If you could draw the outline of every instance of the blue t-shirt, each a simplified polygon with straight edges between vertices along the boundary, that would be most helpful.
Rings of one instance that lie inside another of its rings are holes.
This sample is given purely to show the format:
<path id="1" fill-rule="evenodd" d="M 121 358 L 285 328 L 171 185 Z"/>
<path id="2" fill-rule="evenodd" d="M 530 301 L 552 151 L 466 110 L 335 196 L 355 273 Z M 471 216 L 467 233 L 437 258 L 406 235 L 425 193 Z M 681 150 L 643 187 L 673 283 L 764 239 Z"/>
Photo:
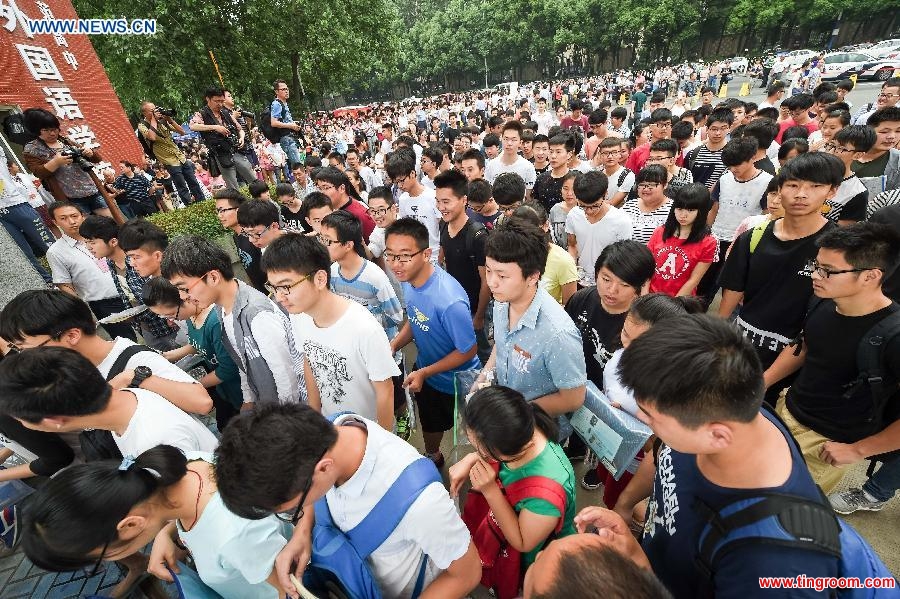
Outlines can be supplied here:
<path id="1" fill-rule="evenodd" d="M 706 580 L 695 564 L 699 536 L 707 520 L 693 505 L 697 497 L 716 511 L 739 499 L 758 496 L 762 493 L 777 492 L 820 501 L 821 495 L 811 477 L 802 457 L 788 433 L 774 418 L 763 409 L 762 414 L 780 429 L 789 445 L 793 462 L 791 474 L 783 486 L 763 489 L 727 489 L 711 483 L 699 470 L 696 455 L 680 453 L 664 445 L 659 452 L 653 493 L 650 499 L 642 544 L 655 573 L 677 599 L 694 599 L 700 596 Z M 755 595 L 752 589 L 759 589 L 759 576 L 792 577 L 804 574 L 810 577 L 832 577 L 838 575 L 838 559 L 817 552 L 781 547 L 762 541 L 758 543 L 733 548 L 720 560 L 713 581 L 716 599 L 730 598 L 743 599 Z M 779 597 L 804 598 L 822 598 L 822 593 L 811 589 L 778 594 Z"/>
<path id="2" fill-rule="evenodd" d="M 282 104 L 282 102 L 276 99 L 272 101 L 270 112 L 271 116 L 282 123 L 292 123 L 294 122 L 288 106 L 286 102 Z"/>
<path id="3" fill-rule="evenodd" d="M 476 344 L 475 334 L 467 294 L 461 285 L 443 269 L 435 267 L 432 275 L 422 286 L 417 288 L 406 282 L 402 283 L 407 313 L 418 352 L 416 367 L 421 368 L 435 363 L 454 351 L 467 352 Z M 455 369 L 437 374 L 427 379 L 428 385 L 442 393 L 454 394 L 454 372 L 475 369 L 481 366 L 476 355 L 472 358 Z"/>

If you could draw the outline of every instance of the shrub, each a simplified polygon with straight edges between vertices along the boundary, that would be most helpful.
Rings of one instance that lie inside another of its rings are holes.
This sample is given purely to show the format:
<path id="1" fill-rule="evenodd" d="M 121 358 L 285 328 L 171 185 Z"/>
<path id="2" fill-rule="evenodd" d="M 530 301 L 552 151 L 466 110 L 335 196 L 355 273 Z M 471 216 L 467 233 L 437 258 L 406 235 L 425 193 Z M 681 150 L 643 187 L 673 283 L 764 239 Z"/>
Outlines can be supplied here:
<path id="1" fill-rule="evenodd" d="M 171 239 L 180 235 L 189 234 L 199 235 L 212 239 L 219 237 L 229 232 L 221 226 L 215 214 L 215 205 L 213 200 L 205 200 L 180 209 L 169 212 L 162 212 L 151 215 L 147 219 L 162 228 Z"/>

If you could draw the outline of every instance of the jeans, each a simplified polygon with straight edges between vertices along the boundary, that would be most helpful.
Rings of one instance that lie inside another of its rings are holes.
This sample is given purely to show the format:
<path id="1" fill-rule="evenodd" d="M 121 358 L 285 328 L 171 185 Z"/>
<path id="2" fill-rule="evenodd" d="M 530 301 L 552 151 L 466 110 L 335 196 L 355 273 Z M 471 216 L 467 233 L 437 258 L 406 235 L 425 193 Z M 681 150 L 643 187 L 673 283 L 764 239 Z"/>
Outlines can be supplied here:
<path id="1" fill-rule="evenodd" d="M 40 275 L 48 283 L 52 282 L 51 276 L 37 260 L 37 256 L 44 256 L 55 239 L 45 225 L 38 212 L 27 201 L 7 208 L 0 209 L 0 222 Z"/>
<path id="2" fill-rule="evenodd" d="M 205 198 L 203 191 L 195 176 L 194 163 L 190 160 L 186 160 L 185 163 L 178 165 L 166 165 L 166 169 L 170 174 L 173 183 L 183 204 L 187 205 L 191 203 L 191 195 L 195 201 L 201 201 Z"/>
<path id="3" fill-rule="evenodd" d="M 292 168 L 294 164 L 298 164 L 302 162 L 298 151 L 296 139 L 291 135 L 285 135 L 280 138 L 280 146 L 284 151 L 288 158 L 287 167 Z"/>
<path id="4" fill-rule="evenodd" d="M 893 456 L 882 463 L 878 470 L 866 481 L 862 488 L 870 495 L 880 501 L 889 501 L 900 487 L 900 456 Z"/>
<path id="5" fill-rule="evenodd" d="M 119 202 L 118 206 L 123 215 L 127 219 L 131 219 L 136 218 L 136 214 L 133 209 L 131 202 Z"/>
<path id="6" fill-rule="evenodd" d="M 235 152 L 233 156 L 234 166 L 226 168 L 221 167 L 221 173 L 227 188 L 235 190 L 239 190 L 238 176 L 247 183 L 257 180 L 255 171 L 246 157 L 239 153 Z"/>
<path id="7" fill-rule="evenodd" d="M 707 83 L 709 88 L 710 87 L 714 89 L 716 94 L 718 93 L 717 84 L 717 76 L 710 76 Z"/>

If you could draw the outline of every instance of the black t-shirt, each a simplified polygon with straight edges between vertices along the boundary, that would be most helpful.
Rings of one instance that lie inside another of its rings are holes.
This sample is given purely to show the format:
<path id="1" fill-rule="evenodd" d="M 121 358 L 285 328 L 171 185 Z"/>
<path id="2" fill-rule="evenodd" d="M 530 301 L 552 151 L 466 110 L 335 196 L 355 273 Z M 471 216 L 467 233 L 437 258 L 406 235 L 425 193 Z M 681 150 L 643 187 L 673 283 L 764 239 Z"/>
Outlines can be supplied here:
<path id="1" fill-rule="evenodd" d="M 892 306 L 864 316 L 851 317 L 838 314 L 833 300 L 824 300 L 811 310 L 807 318 L 803 334 L 807 354 L 803 367 L 787 394 L 787 407 L 799 422 L 828 438 L 845 443 L 853 443 L 876 432 L 866 420 L 871 416 L 871 396 L 866 385 L 850 401 L 843 398 L 844 393 L 858 377 L 857 352 L 861 340 L 870 329 L 893 312 Z M 886 359 L 885 367 L 894 381 L 900 379 L 900 337 L 896 337 L 882 351 Z"/>
<path id="2" fill-rule="evenodd" d="M 304 212 L 302 208 L 295 213 L 290 210 L 287 206 L 281 205 L 280 210 L 283 228 L 287 230 L 307 233 L 313 230 L 311 227 L 303 216 Z"/>
<path id="3" fill-rule="evenodd" d="M 601 389 L 603 385 L 603 371 L 612 354 L 621 346 L 621 332 L 627 313 L 610 314 L 602 306 L 596 286 L 592 286 L 577 291 L 565 306 L 566 311 L 574 321 L 581 334 L 588 378 Z"/>
<path id="4" fill-rule="evenodd" d="M 264 286 L 267 280 L 265 273 L 260 269 L 261 254 L 261 250 L 253 245 L 248 238 L 238 234 L 234 234 L 233 236 L 240 260 L 250 280 L 252 286 L 263 293 L 268 293 Z"/>
<path id="5" fill-rule="evenodd" d="M 816 240 L 825 232 L 836 226 L 829 221 L 816 233 L 798 240 L 782 241 L 774 235 L 774 223 L 768 226 L 753 253 L 749 252 L 752 229 L 740 235 L 734 242 L 721 274 L 720 284 L 725 289 L 744 293 L 743 303 L 737 323 L 754 345 L 765 369 L 771 365 L 781 350 L 800 333 L 812 293 L 811 277 L 813 260 L 817 254 Z"/>
<path id="6" fill-rule="evenodd" d="M 553 205 L 562 201 L 562 197 L 561 193 L 563 184 L 563 177 L 556 178 L 548 171 L 538 176 L 534 185 L 533 192 L 533 197 L 540 202 L 549 215 L 549 213 Z"/>
<path id="7" fill-rule="evenodd" d="M 441 221 L 439 225 L 440 233 L 440 243 L 443 254 L 447 272 L 457 280 L 466 292 L 468 296 L 472 313 L 476 313 L 481 286 L 481 279 L 477 268 L 485 266 L 485 257 L 484 248 L 487 237 L 487 232 L 482 225 L 469 219 L 455 237 L 450 236 L 447 223 Z"/>
<path id="8" fill-rule="evenodd" d="M 761 159 L 755 162 L 754 161 L 754 166 L 758 169 L 768 173 L 774 176 L 776 175 L 776 169 L 774 165 L 768 156 L 766 156 Z"/>
<path id="9" fill-rule="evenodd" d="M 900 235 L 900 205 L 891 205 L 878 210 L 870 217 L 869 221 L 885 224 L 893 228 Z M 889 273 L 885 273 L 882 288 L 883 293 L 895 301 L 900 303 L 900 263 L 899 261 Z"/>

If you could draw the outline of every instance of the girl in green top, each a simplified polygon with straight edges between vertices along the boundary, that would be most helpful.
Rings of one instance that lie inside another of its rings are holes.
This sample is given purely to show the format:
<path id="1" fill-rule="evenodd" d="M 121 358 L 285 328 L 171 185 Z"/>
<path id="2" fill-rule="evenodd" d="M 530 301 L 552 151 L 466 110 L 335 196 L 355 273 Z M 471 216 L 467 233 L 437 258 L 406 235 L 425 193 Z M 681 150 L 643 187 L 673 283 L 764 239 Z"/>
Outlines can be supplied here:
<path id="1" fill-rule="evenodd" d="M 508 543 L 523 554 L 523 571 L 533 562 L 536 555 L 550 539 L 562 517 L 563 523 L 557 538 L 575 533 L 574 518 L 576 509 L 574 472 L 560 445 L 553 441 L 558 435 L 556 423 L 537 403 L 526 401 L 521 393 L 505 386 L 493 386 L 478 391 L 470 398 L 465 408 L 464 419 L 469 439 L 476 450 L 449 469 L 451 494 L 455 496 L 467 476 L 471 480 L 472 488 L 481 492 L 489 505 Z M 497 482 L 506 486 L 528 476 L 547 477 L 559 483 L 566 493 L 565 513 L 561 513 L 547 500 L 527 497 L 511 507 Z M 499 462 L 499 474 L 495 474 L 494 462 Z"/>
<path id="2" fill-rule="evenodd" d="M 214 402 L 218 430 L 222 431 L 229 420 L 241 410 L 242 400 L 239 371 L 227 350 L 222 339 L 222 327 L 213 305 L 203 308 L 191 301 L 182 301 L 178 291 L 167 279 L 157 277 L 148 281 L 143 290 L 143 300 L 150 310 L 163 318 L 174 320 L 185 320 L 190 344 L 163 354 L 171 362 L 175 362 L 189 355 L 195 354 L 202 358 L 207 372 L 199 381 L 209 392 Z"/>

